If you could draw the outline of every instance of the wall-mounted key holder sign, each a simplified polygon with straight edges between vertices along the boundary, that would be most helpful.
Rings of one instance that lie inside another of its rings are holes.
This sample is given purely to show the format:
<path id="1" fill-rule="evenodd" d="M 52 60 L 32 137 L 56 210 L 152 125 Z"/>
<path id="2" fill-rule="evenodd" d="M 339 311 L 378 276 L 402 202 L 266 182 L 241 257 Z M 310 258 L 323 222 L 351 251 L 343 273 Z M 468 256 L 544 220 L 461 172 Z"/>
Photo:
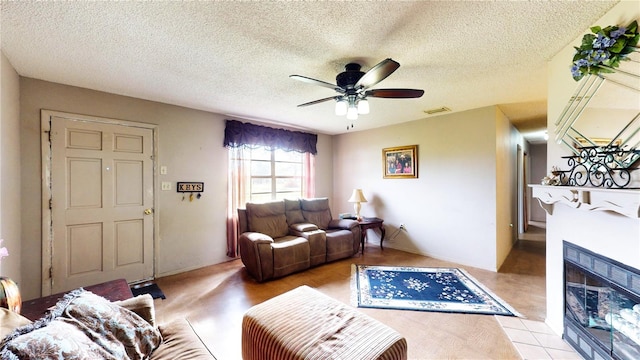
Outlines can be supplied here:
<path id="1" fill-rule="evenodd" d="M 185 193 L 204 192 L 204 182 L 178 182 L 176 188 L 178 193 Z"/>

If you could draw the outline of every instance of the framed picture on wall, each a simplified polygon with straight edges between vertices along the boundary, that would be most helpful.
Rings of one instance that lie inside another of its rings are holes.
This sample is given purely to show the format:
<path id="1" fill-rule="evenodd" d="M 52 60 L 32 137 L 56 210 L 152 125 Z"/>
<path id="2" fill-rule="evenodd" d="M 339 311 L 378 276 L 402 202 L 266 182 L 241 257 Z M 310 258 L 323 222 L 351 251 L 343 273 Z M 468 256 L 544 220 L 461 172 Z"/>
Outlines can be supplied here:
<path id="1" fill-rule="evenodd" d="M 383 178 L 418 178 L 418 145 L 410 145 L 408 146 L 401 146 L 388 148 L 384 148 L 382 151 Z"/>

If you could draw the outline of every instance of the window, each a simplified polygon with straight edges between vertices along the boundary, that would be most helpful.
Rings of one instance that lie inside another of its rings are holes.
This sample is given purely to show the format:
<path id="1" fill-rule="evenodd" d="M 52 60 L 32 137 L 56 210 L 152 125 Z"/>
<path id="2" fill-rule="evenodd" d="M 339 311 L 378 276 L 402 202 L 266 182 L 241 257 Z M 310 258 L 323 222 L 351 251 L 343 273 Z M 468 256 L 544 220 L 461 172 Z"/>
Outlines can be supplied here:
<path id="1" fill-rule="evenodd" d="M 313 134 L 272 128 L 233 120 L 226 120 L 224 146 L 228 148 L 229 159 L 227 205 L 227 257 L 238 257 L 238 224 L 237 209 L 245 206 L 247 202 L 266 202 L 288 198 L 315 197 L 315 154 L 317 154 L 317 135 Z"/>
<path id="2" fill-rule="evenodd" d="M 246 159 L 241 159 L 249 162 L 249 174 L 245 174 L 249 180 L 245 189 L 245 197 L 247 201 L 256 202 L 264 202 L 288 198 L 295 199 L 303 196 L 303 154 L 295 151 L 271 150 L 261 147 L 249 149 L 244 152 Z"/>

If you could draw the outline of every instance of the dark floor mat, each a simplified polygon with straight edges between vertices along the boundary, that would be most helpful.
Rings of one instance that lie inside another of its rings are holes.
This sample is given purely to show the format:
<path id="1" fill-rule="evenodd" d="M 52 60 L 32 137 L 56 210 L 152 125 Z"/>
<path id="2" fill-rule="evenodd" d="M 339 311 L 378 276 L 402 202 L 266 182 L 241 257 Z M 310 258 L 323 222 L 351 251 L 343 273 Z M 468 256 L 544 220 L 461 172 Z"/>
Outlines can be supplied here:
<path id="1" fill-rule="evenodd" d="M 145 294 L 149 294 L 155 299 L 157 298 L 166 299 L 166 297 L 162 291 L 156 283 L 147 283 L 138 285 L 132 287 L 131 290 L 134 296 Z"/>

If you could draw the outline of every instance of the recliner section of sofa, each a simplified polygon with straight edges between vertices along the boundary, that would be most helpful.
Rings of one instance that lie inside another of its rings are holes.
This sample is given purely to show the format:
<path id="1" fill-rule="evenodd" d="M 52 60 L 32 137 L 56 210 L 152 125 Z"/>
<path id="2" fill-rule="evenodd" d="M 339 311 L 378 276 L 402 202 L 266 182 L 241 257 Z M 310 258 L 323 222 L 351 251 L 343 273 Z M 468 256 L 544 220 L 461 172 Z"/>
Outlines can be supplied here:
<path id="1" fill-rule="evenodd" d="M 266 203 L 247 203 L 245 209 L 238 209 L 239 225 L 239 245 L 241 258 L 248 272 L 259 282 L 280 277 L 328 262 L 352 256 L 358 252 L 360 244 L 360 228 L 356 220 L 332 219 L 327 197 L 313 199 L 285 200 Z"/>

